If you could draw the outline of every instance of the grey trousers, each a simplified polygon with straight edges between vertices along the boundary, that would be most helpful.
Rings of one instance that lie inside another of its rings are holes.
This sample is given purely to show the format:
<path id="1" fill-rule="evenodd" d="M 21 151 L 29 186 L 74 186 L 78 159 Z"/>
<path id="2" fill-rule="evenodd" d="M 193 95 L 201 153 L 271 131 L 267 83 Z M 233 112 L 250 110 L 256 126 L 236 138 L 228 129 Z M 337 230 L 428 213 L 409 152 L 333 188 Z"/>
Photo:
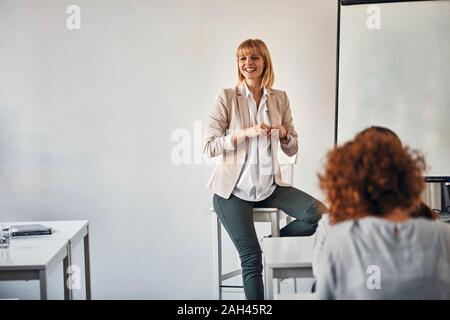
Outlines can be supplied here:
<path id="1" fill-rule="evenodd" d="M 326 212 L 327 208 L 319 201 L 306 193 L 293 187 L 283 187 L 277 186 L 272 195 L 263 201 L 253 202 L 243 200 L 233 195 L 232 194 L 228 200 L 217 195 L 213 196 L 213 206 L 222 224 L 232 240 L 239 254 L 242 270 L 243 284 L 246 297 L 249 300 L 264 300 L 264 291 L 262 277 L 262 253 L 255 229 L 253 218 L 253 208 L 257 207 L 278 208 L 296 219 L 280 230 L 280 236 L 284 237 L 289 236 L 308 236 L 313 234 L 316 229 L 322 213 Z"/>

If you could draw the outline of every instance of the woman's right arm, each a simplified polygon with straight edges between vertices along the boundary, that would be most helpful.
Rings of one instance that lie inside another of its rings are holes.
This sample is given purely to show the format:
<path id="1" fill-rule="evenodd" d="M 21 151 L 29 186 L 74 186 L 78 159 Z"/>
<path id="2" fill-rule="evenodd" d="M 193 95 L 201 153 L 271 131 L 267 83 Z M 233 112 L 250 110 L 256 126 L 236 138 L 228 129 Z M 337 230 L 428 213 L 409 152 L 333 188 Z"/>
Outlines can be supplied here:
<path id="1" fill-rule="evenodd" d="M 222 90 L 219 94 L 216 101 L 213 111 L 210 115 L 208 125 L 205 132 L 204 139 L 204 143 L 203 152 L 209 157 L 213 157 L 219 155 L 226 150 L 234 150 L 234 145 L 232 139 L 232 134 L 225 131 L 229 128 L 228 110 L 227 109 L 225 95 L 225 90 Z"/>

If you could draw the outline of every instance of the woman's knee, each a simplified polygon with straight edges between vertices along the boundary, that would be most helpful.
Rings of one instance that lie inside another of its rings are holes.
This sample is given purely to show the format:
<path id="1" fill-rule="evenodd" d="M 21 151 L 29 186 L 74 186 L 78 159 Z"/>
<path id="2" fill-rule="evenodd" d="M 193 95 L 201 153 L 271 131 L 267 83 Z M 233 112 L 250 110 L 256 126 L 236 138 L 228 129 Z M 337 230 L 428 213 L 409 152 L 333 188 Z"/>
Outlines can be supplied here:
<path id="1" fill-rule="evenodd" d="M 328 210 L 326 206 L 322 203 L 319 201 L 315 201 L 309 208 L 307 211 L 307 216 L 304 220 L 304 222 L 317 226 L 318 223 L 322 216 L 322 214 L 326 213 Z"/>

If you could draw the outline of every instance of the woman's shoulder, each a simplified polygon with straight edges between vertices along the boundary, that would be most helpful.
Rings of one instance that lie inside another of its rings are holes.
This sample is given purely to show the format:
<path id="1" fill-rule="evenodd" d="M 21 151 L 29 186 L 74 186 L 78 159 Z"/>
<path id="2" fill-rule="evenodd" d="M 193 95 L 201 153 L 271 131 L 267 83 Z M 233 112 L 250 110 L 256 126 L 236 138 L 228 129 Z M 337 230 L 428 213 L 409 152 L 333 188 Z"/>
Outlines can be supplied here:
<path id="1" fill-rule="evenodd" d="M 322 225 L 325 225 L 327 228 L 329 238 L 332 239 L 331 243 L 340 243 L 351 240 L 351 235 L 352 230 L 355 226 L 356 225 L 357 227 L 357 221 L 353 220 L 349 220 L 337 223 L 338 224 L 331 224 L 330 225 L 329 220 L 326 220 L 322 221 Z"/>
<path id="2" fill-rule="evenodd" d="M 330 230 L 333 230 L 334 241 L 336 243 L 342 242 L 346 239 L 351 241 L 355 236 L 359 238 L 370 238 L 375 235 L 380 235 L 389 234 L 396 224 L 398 228 L 400 228 L 401 232 L 409 236 L 416 235 L 416 237 L 429 238 L 433 235 L 437 237 L 444 237 L 446 242 L 450 243 L 450 224 L 439 221 L 422 218 L 413 218 L 403 222 L 398 223 L 392 222 L 382 218 L 376 217 L 368 216 L 359 219 L 349 220 L 331 226 Z"/>
<path id="3" fill-rule="evenodd" d="M 237 88 L 235 87 L 233 88 L 226 88 L 220 89 L 217 95 L 219 97 L 225 100 L 227 100 L 236 96 L 237 92 Z"/>
<path id="4" fill-rule="evenodd" d="M 223 92 L 229 94 L 236 94 L 237 90 L 238 90 L 237 87 L 232 87 L 228 88 L 224 88 L 219 91 L 219 92 Z"/>
<path id="5" fill-rule="evenodd" d="M 284 97 L 286 94 L 287 93 L 283 90 L 273 88 L 269 88 L 267 89 L 269 93 L 274 95 L 277 96 Z"/>
<path id="6" fill-rule="evenodd" d="M 414 222 L 414 223 L 417 229 L 419 229 L 425 233 L 434 234 L 435 234 L 439 233 L 443 235 L 450 241 L 450 224 L 442 221 L 436 220 L 432 220 L 424 218 L 415 218 L 410 220 Z"/>
<path id="7" fill-rule="evenodd" d="M 274 87 L 268 89 L 270 90 L 275 94 L 286 94 L 286 91 L 281 89 L 273 88 Z"/>

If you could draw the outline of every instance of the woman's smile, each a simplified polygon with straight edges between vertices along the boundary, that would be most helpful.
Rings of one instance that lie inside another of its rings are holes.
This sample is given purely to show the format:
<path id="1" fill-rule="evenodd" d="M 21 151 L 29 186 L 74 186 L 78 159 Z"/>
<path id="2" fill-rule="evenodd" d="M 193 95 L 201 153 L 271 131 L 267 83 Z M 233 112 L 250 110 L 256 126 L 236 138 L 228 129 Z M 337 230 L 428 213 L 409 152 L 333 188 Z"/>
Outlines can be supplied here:
<path id="1" fill-rule="evenodd" d="M 262 76 L 264 69 L 264 62 L 260 54 L 254 53 L 250 53 L 248 54 L 244 54 L 239 57 L 239 67 L 241 74 L 247 79 L 256 79 Z"/>

